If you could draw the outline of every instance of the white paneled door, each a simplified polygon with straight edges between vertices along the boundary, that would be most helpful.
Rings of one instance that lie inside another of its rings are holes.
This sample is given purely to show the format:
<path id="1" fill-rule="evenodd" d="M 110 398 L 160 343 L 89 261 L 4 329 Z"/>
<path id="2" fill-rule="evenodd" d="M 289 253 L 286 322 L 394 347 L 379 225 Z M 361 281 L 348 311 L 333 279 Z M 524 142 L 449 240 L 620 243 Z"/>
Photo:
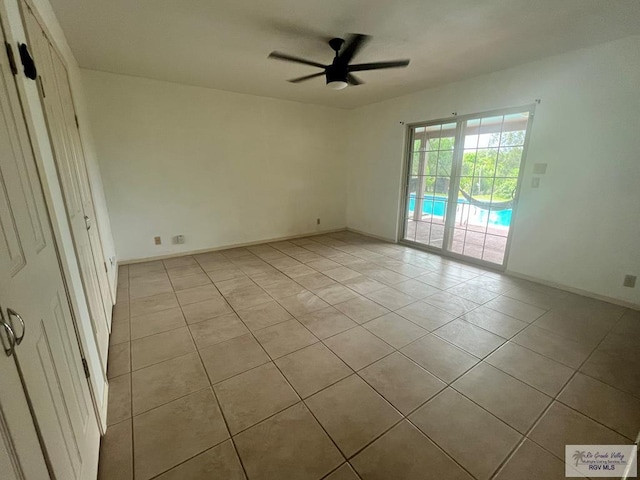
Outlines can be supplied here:
<path id="1" fill-rule="evenodd" d="M 67 297 L 41 187 L 8 58 L 3 51 L 0 57 L 0 233 L 0 337 L 1 341 L 0 361 L 0 477 L 25 479 L 87 479 L 96 477 L 99 433 L 74 324 Z"/>
<path id="2" fill-rule="evenodd" d="M 67 215 L 69 222 L 91 319 L 93 332 L 100 356 L 103 372 L 106 372 L 111 313 L 112 304 L 101 243 L 95 220 L 95 213 L 82 149 L 76 123 L 68 77 L 64 65 L 29 8 L 25 6 L 23 13 L 31 48 L 38 70 L 38 79 L 41 89 L 41 96 L 64 198 Z"/>

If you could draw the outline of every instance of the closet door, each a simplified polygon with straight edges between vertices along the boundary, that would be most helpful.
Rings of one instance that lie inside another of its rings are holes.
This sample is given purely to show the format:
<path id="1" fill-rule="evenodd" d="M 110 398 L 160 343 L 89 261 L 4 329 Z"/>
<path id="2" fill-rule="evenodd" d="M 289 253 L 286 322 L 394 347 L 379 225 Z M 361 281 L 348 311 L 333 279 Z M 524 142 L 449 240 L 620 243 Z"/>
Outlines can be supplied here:
<path id="1" fill-rule="evenodd" d="M 0 335 L 2 346 L 0 353 L 0 461 L 11 464 L 10 474 L 19 478 L 89 479 L 96 476 L 99 433 L 73 320 L 69 306 L 36 165 L 33 156 L 13 77 L 5 55 L 0 55 L 0 229 L 4 233 L 0 237 Z"/>
<path id="2" fill-rule="evenodd" d="M 30 10 L 25 8 L 25 21 L 33 55 L 38 69 L 38 79 L 41 89 L 41 96 L 65 203 L 66 210 L 91 319 L 93 332 L 100 356 L 103 372 L 106 372 L 111 314 L 111 301 L 103 296 L 100 286 L 100 275 L 106 276 L 104 262 L 96 258 L 101 258 L 101 252 L 91 241 L 92 230 L 97 231 L 92 210 L 85 212 L 85 208 L 91 195 L 86 180 L 86 171 L 83 158 L 80 158 L 74 146 L 72 131 L 76 129 L 74 113 L 73 125 L 70 125 L 68 107 L 65 109 L 65 91 L 69 91 L 68 84 L 59 87 L 63 77 L 59 69 L 64 69 L 58 57 L 51 47 L 44 33 Z"/>

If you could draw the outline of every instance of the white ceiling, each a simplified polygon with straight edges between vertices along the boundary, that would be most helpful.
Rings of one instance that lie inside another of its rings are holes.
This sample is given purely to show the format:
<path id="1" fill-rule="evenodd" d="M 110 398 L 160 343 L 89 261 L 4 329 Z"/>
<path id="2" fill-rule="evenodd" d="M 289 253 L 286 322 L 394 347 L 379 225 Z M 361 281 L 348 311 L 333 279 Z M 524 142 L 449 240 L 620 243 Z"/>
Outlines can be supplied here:
<path id="1" fill-rule="evenodd" d="M 494 71 L 559 53 L 640 33 L 640 1 L 634 0 L 166 0 L 50 0 L 81 67 L 226 90 L 343 108 L 352 108 L 484 73 Z M 317 72 L 315 68 L 268 59 L 269 51 L 276 50 L 330 64 L 333 55 L 325 40 L 347 32 L 365 33 L 374 37 L 357 58 L 358 63 L 410 57 L 411 63 L 408 68 L 358 73 L 367 84 L 335 92 L 326 88 L 323 77 L 299 84 L 287 83 L 286 79 Z"/>

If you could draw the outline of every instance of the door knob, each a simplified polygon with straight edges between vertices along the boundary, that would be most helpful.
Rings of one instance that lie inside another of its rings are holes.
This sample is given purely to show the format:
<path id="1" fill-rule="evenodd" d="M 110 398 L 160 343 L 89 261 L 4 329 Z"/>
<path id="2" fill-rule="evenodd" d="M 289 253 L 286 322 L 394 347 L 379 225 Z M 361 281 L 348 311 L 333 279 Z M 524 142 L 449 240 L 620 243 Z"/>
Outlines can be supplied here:
<path id="1" fill-rule="evenodd" d="M 14 310 L 10 308 L 7 308 L 7 312 L 10 325 L 14 333 L 16 330 L 13 325 L 12 316 L 18 319 L 21 325 L 21 329 L 22 333 L 18 336 L 15 336 L 15 344 L 19 346 L 24 337 L 26 330 L 26 326 L 24 321 L 20 315 Z"/>
<path id="2" fill-rule="evenodd" d="M 0 333 L 0 341 L 5 352 L 6 356 L 11 356 L 14 352 L 15 347 L 16 343 L 16 338 L 12 328 L 4 320 L 4 315 L 0 307 L 0 324 L 4 329 L 7 335 L 9 345 L 6 344 L 4 338 Z"/>

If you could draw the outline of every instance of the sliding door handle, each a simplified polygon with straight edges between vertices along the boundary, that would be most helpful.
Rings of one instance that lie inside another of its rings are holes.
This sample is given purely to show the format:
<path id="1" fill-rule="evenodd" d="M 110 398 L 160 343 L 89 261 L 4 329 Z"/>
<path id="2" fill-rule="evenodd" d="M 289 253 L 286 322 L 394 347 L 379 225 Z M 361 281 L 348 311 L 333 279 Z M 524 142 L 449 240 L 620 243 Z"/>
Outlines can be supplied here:
<path id="1" fill-rule="evenodd" d="M 26 330 L 26 326 L 24 321 L 20 315 L 14 310 L 10 308 L 7 308 L 8 319 L 13 332 L 15 333 L 15 329 L 13 325 L 12 317 L 17 318 L 21 325 L 21 333 L 19 336 L 15 336 L 15 344 L 19 346 L 24 337 Z"/>
<path id="2" fill-rule="evenodd" d="M 15 335 L 11 326 L 7 324 L 4 320 L 4 316 L 0 309 L 0 314 L 2 317 L 0 320 L 0 324 L 4 329 L 7 335 L 8 341 L 8 347 L 2 334 L 0 334 L 0 341 L 5 352 L 6 356 L 11 356 L 14 352 L 16 341 Z"/>

